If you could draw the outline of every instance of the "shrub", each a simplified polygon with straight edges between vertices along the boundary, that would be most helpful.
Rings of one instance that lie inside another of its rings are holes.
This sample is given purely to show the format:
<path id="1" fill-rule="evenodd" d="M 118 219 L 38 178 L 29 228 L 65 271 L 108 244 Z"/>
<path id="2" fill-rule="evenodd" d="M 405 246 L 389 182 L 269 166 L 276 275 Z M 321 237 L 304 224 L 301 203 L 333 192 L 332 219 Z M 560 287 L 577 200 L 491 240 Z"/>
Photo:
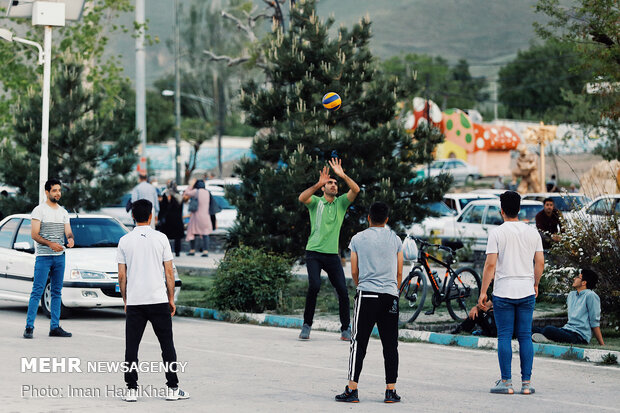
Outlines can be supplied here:
<path id="1" fill-rule="evenodd" d="M 554 244 L 550 251 L 552 263 L 546 273 L 553 276 L 553 281 L 560 288 L 570 289 L 575 270 L 588 266 L 598 273 L 599 280 L 595 290 L 601 299 L 601 305 L 603 314 L 612 318 L 618 318 L 620 313 L 620 256 L 620 233 L 619 229 L 620 217 L 612 215 L 602 219 L 594 219 L 578 215 L 567 222 L 560 241 Z"/>
<path id="2" fill-rule="evenodd" d="M 293 261 L 289 258 L 245 246 L 240 246 L 227 252 L 217 269 L 213 286 L 210 292 L 210 297 L 215 307 L 220 310 L 229 310 L 253 312 L 262 312 L 266 310 L 274 310 L 280 306 L 291 279 L 291 270 Z"/>

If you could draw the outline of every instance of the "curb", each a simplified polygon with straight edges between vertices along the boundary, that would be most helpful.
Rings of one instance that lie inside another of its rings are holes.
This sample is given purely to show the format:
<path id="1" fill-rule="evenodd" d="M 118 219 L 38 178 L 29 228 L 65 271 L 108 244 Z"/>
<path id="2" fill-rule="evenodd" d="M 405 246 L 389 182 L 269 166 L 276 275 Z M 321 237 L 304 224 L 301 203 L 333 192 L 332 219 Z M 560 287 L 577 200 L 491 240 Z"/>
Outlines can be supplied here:
<path id="1" fill-rule="evenodd" d="M 304 320 L 300 318 L 258 313 L 244 313 L 220 311 L 212 309 L 183 306 L 178 306 L 178 311 L 194 318 L 210 319 L 220 321 L 246 320 L 262 325 L 289 328 L 301 328 Z M 399 338 L 450 346 L 456 346 L 476 349 L 497 350 L 497 339 L 488 337 L 468 336 L 404 329 L 399 329 Z M 592 349 L 552 344 L 533 343 L 535 355 L 543 355 L 566 360 L 578 360 L 595 363 L 603 362 L 603 357 L 611 354 L 620 359 L 620 351 L 616 351 L 597 349 Z M 340 332 L 340 323 L 335 321 L 315 320 L 313 324 L 313 329 L 336 332 Z M 513 352 L 518 352 L 518 342 L 513 340 L 512 345 Z M 371 335 L 378 338 L 378 330 L 375 325 Z"/>

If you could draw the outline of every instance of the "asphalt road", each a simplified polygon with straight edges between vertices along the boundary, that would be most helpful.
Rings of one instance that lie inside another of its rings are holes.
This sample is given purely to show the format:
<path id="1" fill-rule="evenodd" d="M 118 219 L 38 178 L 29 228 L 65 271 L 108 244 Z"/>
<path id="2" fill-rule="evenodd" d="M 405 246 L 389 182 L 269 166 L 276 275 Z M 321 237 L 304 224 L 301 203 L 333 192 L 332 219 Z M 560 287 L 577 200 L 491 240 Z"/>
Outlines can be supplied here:
<path id="1" fill-rule="evenodd" d="M 620 368 L 546 358 L 535 358 L 533 383 L 537 391 L 535 395 L 492 395 L 487 392 L 499 375 L 496 352 L 492 351 L 474 350 L 420 343 L 403 343 L 399 344 L 400 368 L 397 389 L 402 398 L 401 404 L 387 405 L 383 404 L 384 380 L 380 341 L 371 340 L 360 382 L 360 404 L 337 404 L 332 398 L 345 387 L 348 361 L 348 344 L 338 340 L 338 334 L 314 331 L 309 342 L 297 341 L 297 330 L 225 323 L 178 317 L 174 319 L 175 341 L 179 362 L 187 362 L 186 371 L 180 374 L 180 387 L 190 392 L 192 399 L 168 403 L 159 397 L 143 397 L 136 403 L 125 403 L 113 394 L 124 389 L 123 374 L 103 371 L 96 362 L 122 361 L 124 352 L 124 314 L 116 310 L 83 311 L 60 324 L 75 335 L 68 339 L 47 337 L 48 320 L 41 314 L 37 317 L 34 340 L 22 339 L 26 307 L 0 300 L 0 350 L 2 365 L 0 372 L 0 408 L 1 412 L 80 411 L 107 411 L 113 410 L 160 412 L 178 410 L 189 412 L 303 412 L 359 411 L 448 412 L 516 411 L 559 412 L 620 411 Z M 41 363 L 42 357 L 56 357 L 58 361 L 79 360 L 82 372 L 22 372 L 22 360 L 33 361 Z M 141 345 L 140 361 L 160 361 L 160 349 L 152 330 L 148 327 Z M 166 385 L 163 373 L 140 374 L 140 383 L 153 396 Z M 518 354 L 513 359 L 513 371 L 518 372 Z M 90 362 L 99 372 L 86 371 Z"/>

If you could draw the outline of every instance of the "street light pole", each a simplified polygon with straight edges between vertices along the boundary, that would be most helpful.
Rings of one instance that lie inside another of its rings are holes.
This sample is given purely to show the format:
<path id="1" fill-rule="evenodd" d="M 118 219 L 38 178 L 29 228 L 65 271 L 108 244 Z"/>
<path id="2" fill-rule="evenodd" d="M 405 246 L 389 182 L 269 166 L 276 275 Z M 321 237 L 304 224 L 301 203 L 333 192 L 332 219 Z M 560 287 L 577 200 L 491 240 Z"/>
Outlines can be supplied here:
<path id="1" fill-rule="evenodd" d="M 44 63 L 42 101 L 42 122 L 41 149 L 39 181 L 39 203 L 45 202 L 46 198 L 44 185 L 48 178 L 48 163 L 49 121 L 50 93 L 51 69 L 52 26 L 45 26 L 44 31 Z"/>
<path id="2" fill-rule="evenodd" d="M 175 91 L 174 95 L 175 103 L 175 120 L 176 124 L 175 131 L 175 178 L 177 185 L 181 185 L 181 169 L 180 162 L 181 158 L 180 151 L 181 129 L 181 87 L 179 62 L 180 54 L 180 34 L 179 19 L 178 0 L 174 0 L 174 55 L 175 53 L 174 59 L 175 63 L 174 67 L 175 71 Z"/>
<path id="3" fill-rule="evenodd" d="M 145 57 L 145 49 L 144 45 L 145 39 L 145 0 L 136 0 L 135 5 L 135 17 L 138 28 L 136 35 L 135 54 L 136 62 L 136 127 L 140 135 L 140 156 L 138 170 L 140 174 L 147 174 L 147 157 L 146 150 L 147 136 L 146 113 Z"/>

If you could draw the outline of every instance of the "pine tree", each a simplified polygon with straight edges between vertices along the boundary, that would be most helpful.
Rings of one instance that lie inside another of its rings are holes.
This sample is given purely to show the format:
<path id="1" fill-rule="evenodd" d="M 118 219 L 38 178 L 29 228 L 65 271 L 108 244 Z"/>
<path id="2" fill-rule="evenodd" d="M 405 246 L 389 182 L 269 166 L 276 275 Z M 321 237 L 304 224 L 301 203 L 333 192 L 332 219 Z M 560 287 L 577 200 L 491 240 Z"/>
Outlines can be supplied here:
<path id="1" fill-rule="evenodd" d="M 84 66 L 66 55 L 52 79 L 49 138 L 49 167 L 48 176 L 60 179 L 63 183 L 63 196 L 61 204 L 69 210 L 92 210 L 117 199 L 132 185 L 133 180 L 126 176 L 132 171 L 136 161 L 135 149 L 138 143 L 138 134 L 133 130 L 127 130 L 125 118 L 128 113 L 120 103 L 111 110 L 102 110 L 104 95 L 94 94 L 85 81 Z M 31 89 L 26 97 L 21 98 L 15 110 L 13 126 L 14 134 L 0 146 L 0 182 L 19 188 L 19 196 L 8 200 L 9 204 L 2 205 L 3 213 L 8 213 L 29 211 L 38 204 L 39 166 L 41 142 L 41 96 Z"/>
<path id="2" fill-rule="evenodd" d="M 265 75 L 269 82 L 265 85 L 250 81 L 242 86 L 241 107 L 247 112 L 249 124 L 266 132 L 253 140 L 253 157 L 242 160 L 236 171 L 244 182 L 238 190 L 229 190 L 229 196 L 238 209 L 238 222 L 230 236 L 231 244 L 240 243 L 298 256 L 303 254 L 310 228 L 307 210 L 297 199 L 300 192 L 317 182 L 320 171 L 335 150 L 346 172 L 363 190 L 349 209 L 341 232 L 340 247 L 345 249 L 352 235 L 366 227 L 366 218 L 370 204 L 375 201 L 385 201 L 391 208 L 389 225 L 398 232 L 429 213 L 420 203 L 439 200 L 450 184 L 450 178 L 444 177 L 415 180 L 414 165 L 431 161 L 433 148 L 444 139 L 437 130 L 420 128 L 412 141 L 395 119 L 396 83 L 381 74 L 369 49 L 371 23 L 366 17 L 350 29 L 339 27 L 336 40 L 329 37 L 329 31 L 335 20 L 331 18 L 324 22 L 316 15 L 315 0 L 297 1 L 291 8 L 287 31 L 277 24 L 263 43 L 266 60 Z M 328 91 L 338 92 L 343 99 L 343 106 L 338 111 L 328 112 L 321 106 L 321 96 Z M 344 183 L 340 183 L 340 193 L 348 191 Z"/>

